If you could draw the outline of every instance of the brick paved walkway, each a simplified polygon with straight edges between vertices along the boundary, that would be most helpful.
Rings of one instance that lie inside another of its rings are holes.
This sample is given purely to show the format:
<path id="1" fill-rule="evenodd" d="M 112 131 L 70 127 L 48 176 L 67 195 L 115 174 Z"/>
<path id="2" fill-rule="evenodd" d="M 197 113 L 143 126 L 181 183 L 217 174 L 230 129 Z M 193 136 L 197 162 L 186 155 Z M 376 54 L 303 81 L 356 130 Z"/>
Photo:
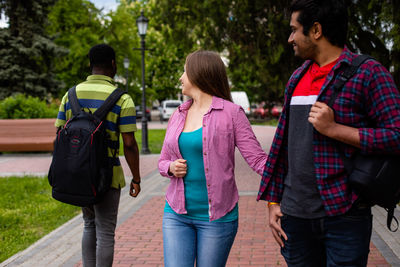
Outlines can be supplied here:
<path id="1" fill-rule="evenodd" d="M 227 267 L 262 267 L 287 266 L 273 237 L 267 224 L 268 214 L 265 201 L 256 202 L 256 196 L 260 180 L 260 176 L 253 172 L 247 165 L 239 153 L 236 153 L 236 166 L 235 171 L 238 188 L 240 193 L 239 208 L 239 229 L 227 263 Z M 163 266 L 162 218 L 165 201 L 164 194 L 165 188 L 160 192 L 154 192 L 155 195 L 132 216 L 125 221 L 117 228 L 116 235 L 116 240 L 114 266 L 120 267 Z M 375 246 L 371 242 L 371 250 L 368 267 L 377 267 L 390 266 Z M 268 128 L 262 127 L 263 135 L 257 135 L 260 142 L 265 149 L 269 148 L 271 139 L 267 137 L 266 131 L 274 131 L 274 128 Z M 74 267 L 81 267 L 81 262 Z"/>
<path id="2" fill-rule="evenodd" d="M 141 173 L 144 178 L 140 199 L 134 200 L 130 198 L 121 202 L 119 222 L 116 233 L 116 240 L 114 266 L 118 267 L 133 266 L 137 267 L 144 266 L 150 267 L 163 266 L 162 237 L 162 218 L 164 203 L 164 195 L 168 180 L 156 174 L 158 155 L 149 155 L 141 157 Z M 255 200 L 260 180 L 259 176 L 252 171 L 237 152 L 235 170 L 240 197 L 239 204 L 239 229 L 227 263 L 227 267 L 272 266 L 286 266 L 284 261 L 267 225 L 267 210 L 265 201 L 256 202 Z M 82 266 L 80 260 L 80 244 L 79 237 L 82 231 L 82 225 L 81 218 L 77 218 L 79 222 L 74 229 L 77 233 L 73 246 L 75 250 L 69 253 L 73 256 L 66 256 L 67 251 L 63 250 L 58 259 L 46 264 L 46 266 L 73 266 L 78 267 Z M 48 250 L 47 254 L 52 255 L 51 247 L 55 250 L 51 243 L 59 238 L 50 236 L 46 241 L 29 250 L 14 261 L 4 266 L 20 266 L 17 260 L 24 260 L 28 267 L 28 259 L 35 257 L 31 253 L 44 252 Z M 0 158 L 0 174 L 3 167 L 5 172 L 27 173 L 26 169 L 18 169 L 28 164 L 23 164 L 16 158 Z M 368 267 L 377 267 L 390 266 L 375 245 L 371 243 L 371 250 Z M 259 140 L 265 150 L 269 150 L 273 128 L 263 128 L 254 127 L 256 133 L 260 130 Z M 68 233 L 72 232 L 69 228 L 59 231 L 60 238 Z M 38 169 L 38 173 L 48 169 L 49 158 L 42 171 Z M 122 161 L 126 175 L 130 174 L 127 169 L 126 163 Z M 37 162 L 46 161 L 44 156 L 38 158 Z M 15 166 L 10 169 L 10 165 Z"/>
<path id="3" fill-rule="evenodd" d="M 149 201 L 130 218 L 123 223 L 117 230 L 116 235 L 114 266 L 123 267 L 147 267 L 152 266 L 156 267 L 163 266 L 162 235 L 162 214 L 165 201 L 163 196 L 155 196 Z M 254 196 L 241 196 L 239 203 L 239 229 L 227 263 L 227 267 L 235 267 L 264 266 L 268 267 L 283 266 L 287 266 L 283 258 L 280 254 L 279 247 L 275 242 L 268 226 L 266 225 L 267 215 L 264 202 L 256 202 Z M 368 267 L 377 267 L 390 266 L 371 242 L 371 250 Z M 83 266 L 80 262 L 74 267 Z"/>

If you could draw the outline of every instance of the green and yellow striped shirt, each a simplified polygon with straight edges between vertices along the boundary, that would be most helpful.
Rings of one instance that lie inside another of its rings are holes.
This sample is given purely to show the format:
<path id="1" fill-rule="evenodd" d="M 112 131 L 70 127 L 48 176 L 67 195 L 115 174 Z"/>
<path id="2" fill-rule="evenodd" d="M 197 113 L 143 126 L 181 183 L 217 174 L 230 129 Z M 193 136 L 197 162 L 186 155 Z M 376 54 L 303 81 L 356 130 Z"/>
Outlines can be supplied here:
<path id="1" fill-rule="evenodd" d="M 116 155 L 119 155 L 119 139 L 120 133 L 133 132 L 137 130 L 136 123 L 136 113 L 134 104 L 132 98 L 127 94 L 124 93 L 107 115 L 105 121 L 110 138 L 117 148 Z M 102 75 L 90 75 L 85 82 L 80 83 L 76 88 L 77 95 L 80 106 L 86 110 L 89 110 L 93 113 L 102 105 L 107 97 L 113 92 L 116 87 L 112 78 Z M 72 118 L 72 111 L 68 99 L 68 93 L 66 93 L 63 98 L 55 124 L 56 127 L 60 127 L 64 125 L 68 119 Z M 123 172 L 118 156 L 114 163 L 112 184 L 110 185 L 114 188 L 121 188 L 125 186 L 125 181 Z M 115 152 L 114 149 L 109 148 L 108 153 L 111 158 Z"/>

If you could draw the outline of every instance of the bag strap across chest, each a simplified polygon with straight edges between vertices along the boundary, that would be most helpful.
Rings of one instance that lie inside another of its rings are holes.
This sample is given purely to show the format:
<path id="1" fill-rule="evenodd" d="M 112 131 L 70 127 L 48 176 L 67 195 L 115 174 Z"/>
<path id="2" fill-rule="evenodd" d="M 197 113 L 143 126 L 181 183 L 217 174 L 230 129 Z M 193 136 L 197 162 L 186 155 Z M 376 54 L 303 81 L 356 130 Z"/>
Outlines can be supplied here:
<path id="1" fill-rule="evenodd" d="M 347 66 L 346 67 L 342 73 L 338 76 L 339 80 L 333 86 L 333 92 L 331 97 L 328 103 L 328 106 L 332 108 L 333 104 L 341 90 L 345 84 L 347 82 L 353 77 L 362 63 L 369 59 L 372 59 L 372 57 L 368 55 L 360 55 L 353 59 L 353 60 L 351 64 Z"/>

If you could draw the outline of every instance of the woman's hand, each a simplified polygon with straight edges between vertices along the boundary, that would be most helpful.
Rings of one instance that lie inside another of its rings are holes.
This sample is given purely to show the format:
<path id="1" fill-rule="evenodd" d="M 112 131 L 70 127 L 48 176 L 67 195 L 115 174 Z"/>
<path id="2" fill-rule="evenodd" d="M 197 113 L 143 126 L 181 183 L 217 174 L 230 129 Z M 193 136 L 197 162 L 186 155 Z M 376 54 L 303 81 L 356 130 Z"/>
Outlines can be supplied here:
<path id="1" fill-rule="evenodd" d="M 169 172 L 173 174 L 175 177 L 182 178 L 186 175 L 187 171 L 187 167 L 186 160 L 182 159 L 178 159 L 176 160 L 170 164 L 169 168 Z"/>

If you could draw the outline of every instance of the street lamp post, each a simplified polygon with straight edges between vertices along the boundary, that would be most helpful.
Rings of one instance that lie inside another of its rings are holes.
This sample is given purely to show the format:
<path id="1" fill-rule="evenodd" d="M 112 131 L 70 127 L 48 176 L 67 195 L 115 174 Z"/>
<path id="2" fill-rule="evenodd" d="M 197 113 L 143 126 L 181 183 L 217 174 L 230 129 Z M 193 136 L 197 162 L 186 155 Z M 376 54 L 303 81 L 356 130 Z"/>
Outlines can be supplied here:
<path id="1" fill-rule="evenodd" d="M 126 91 L 128 91 L 128 81 L 129 69 L 128 71 L 130 62 L 129 59 L 126 57 L 125 56 L 123 63 L 124 67 L 126 70 Z"/>
<path id="2" fill-rule="evenodd" d="M 143 11 L 142 11 L 140 16 L 136 21 L 138 29 L 139 34 L 141 38 L 141 51 L 142 57 L 141 61 L 142 73 L 142 120 L 141 118 L 142 126 L 142 154 L 149 154 L 150 152 L 149 148 L 148 147 L 148 136 L 147 125 L 146 106 L 145 83 L 145 39 L 148 23 L 149 20 L 143 15 Z"/>

